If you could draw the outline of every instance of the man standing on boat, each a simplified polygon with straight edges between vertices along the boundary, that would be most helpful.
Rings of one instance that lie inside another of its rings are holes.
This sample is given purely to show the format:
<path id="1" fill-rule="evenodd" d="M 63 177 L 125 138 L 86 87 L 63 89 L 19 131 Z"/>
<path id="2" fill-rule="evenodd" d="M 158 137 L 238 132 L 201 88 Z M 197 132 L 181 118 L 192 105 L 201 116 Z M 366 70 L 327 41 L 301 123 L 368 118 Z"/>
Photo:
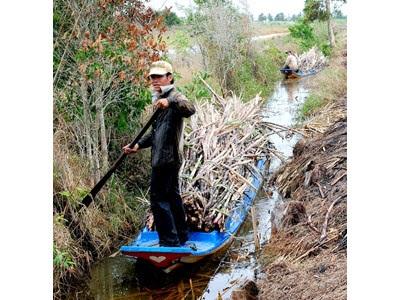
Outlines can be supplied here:
<path id="1" fill-rule="evenodd" d="M 178 176 L 180 167 L 182 162 L 183 140 L 183 118 L 188 118 L 196 112 L 193 104 L 189 102 L 185 96 L 177 91 L 174 85 L 173 71 L 171 66 L 168 62 L 162 61 L 158 61 L 151 64 L 149 76 L 151 81 L 152 93 L 152 101 L 155 109 L 160 109 L 162 110 L 152 125 L 152 131 L 146 135 L 131 149 L 127 146 L 123 147 L 123 151 L 127 154 L 135 153 L 141 149 L 152 147 L 151 154 L 152 172 L 151 176 L 150 199 L 151 207 L 159 239 L 160 246 L 168 246 L 177 247 L 184 244 L 188 239 L 188 230 L 185 218 L 185 213 L 179 189 L 179 180 Z"/>
<path id="2" fill-rule="evenodd" d="M 283 70 L 293 71 L 294 72 L 298 72 L 299 68 L 298 67 L 298 60 L 297 58 L 291 50 L 285 51 L 287 52 L 285 53 L 289 55 L 288 56 L 286 60 L 285 64 L 283 68 Z"/>

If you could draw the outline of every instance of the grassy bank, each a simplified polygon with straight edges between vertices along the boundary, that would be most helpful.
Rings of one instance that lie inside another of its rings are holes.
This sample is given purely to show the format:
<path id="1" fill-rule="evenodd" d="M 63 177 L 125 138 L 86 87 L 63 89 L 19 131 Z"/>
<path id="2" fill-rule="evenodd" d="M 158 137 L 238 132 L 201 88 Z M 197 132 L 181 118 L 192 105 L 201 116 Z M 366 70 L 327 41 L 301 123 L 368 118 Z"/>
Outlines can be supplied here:
<path id="1" fill-rule="evenodd" d="M 121 176 L 115 175 L 100 192 L 89 208 L 79 211 L 79 203 L 82 199 L 93 186 L 92 182 L 87 182 L 89 166 L 71 147 L 72 142 L 68 141 L 68 133 L 60 129 L 54 134 L 53 197 L 54 212 L 53 217 L 53 290 L 55 299 L 61 299 L 73 289 L 88 274 L 88 270 L 92 263 L 111 254 L 123 243 L 127 242 L 140 227 L 143 221 L 142 217 L 148 206 L 141 193 L 140 186 L 147 186 L 146 180 L 148 176 L 149 168 L 148 155 L 141 155 L 134 158 L 127 158 L 125 168 L 120 170 Z M 70 222 L 73 218 L 77 218 L 77 223 Z M 137 172 L 126 172 L 132 168 Z"/>
<path id="2" fill-rule="evenodd" d="M 231 75 L 235 88 L 232 92 L 243 97 L 243 99 L 250 99 L 259 94 L 266 99 L 272 92 L 276 84 L 282 77 L 279 70 L 283 64 L 286 57 L 285 53 L 287 45 L 288 36 L 284 36 L 274 38 L 270 40 L 252 42 L 251 46 L 238 67 Z M 223 93 L 218 85 L 218 80 L 211 74 L 206 71 L 200 54 L 193 54 L 183 53 L 172 56 L 171 60 L 177 72 L 178 77 L 177 86 L 191 99 L 196 101 L 205 98 L 210 98 L 211 94 L 199 78 L 200 75 L 219 94 Z M 295 42 L 289 39 L 293 43 Z"/>
<path id="3" fill-rule="evenodd" d="M 300 108 L 298 116 L 300 121 L 304 121 L 313 117 L 325 106 L 346 94 L 347 86 L 347 36 L 345 24 L 341 21 L 335 25 L 337 47 L 334 48 L 329 59 L 328 66 L 310 80 L 308 88 L 309 88 L 310 92 L 309 96 L 301 108 Z M 318 39 L 327 39 L 325 24 L 317 23 L 314 26 Z"/>
<path id="4" fill-rule="evenodd" d="M 259 46 L 254 46 L 243 60 L 239 66 L 232 74 L 231 80 L 235 88 L 230 93 L 240 95 L 244 99 L 252 99 L 258 94 L 265 99 L 271 94 L 277 82 L 282 78 L 279 70 L 285 59 L 285 55 L 283 49 L 276 46 L 276 42 L 278 39 L 266 42 Z M 222 90 L 218 84 L 218 80 L 209 73 L 205 72 L 201 62 L 201 56 L 191 56 L 192 63 L 184 66 L 182 62 L 174 61 L 181 80 L 177 84 L 178 88 L 187 95 L 188 98 L 196 101 L 200 101 L 204 98 L 210 98 L 211 94 L 202 81 L 198 79 L 200 75 L 217 93 L 222 94 Z"/>

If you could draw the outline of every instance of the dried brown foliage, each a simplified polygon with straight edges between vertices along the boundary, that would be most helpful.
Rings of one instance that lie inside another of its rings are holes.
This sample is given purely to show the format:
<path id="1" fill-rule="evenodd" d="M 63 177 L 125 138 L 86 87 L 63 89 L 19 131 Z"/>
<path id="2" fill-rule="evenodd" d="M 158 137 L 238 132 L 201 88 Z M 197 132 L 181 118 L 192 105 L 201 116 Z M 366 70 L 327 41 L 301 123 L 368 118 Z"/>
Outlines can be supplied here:
<path id="1" fill-rule="evenodd" d="M 231 211 L 240 204 L 244 191 L 248 188 L 252 188 L 251 179 L 252 172 L 258 172 L 255 166 L 257 160 L 272 155 L 268 137 L 272 124 L 263 121 L 261 98 L 257 97 L 245 103 L 238 97 L 234 96 L 227 99 L 220 98 L 215 102 L 196 103 L 196 114 L 192 116 L 187 125 L 184 141 L 184 159 L 181 171 L 181 189 L 189 228 L 194 231 L 201 231 L 224 230 L 225 218 L 230 215 Z M 151 228 L 154 220 L 148 215 L 147 226 Z"/>
<path id="2" fill-rule="evenodd" d="M 330 110 L 325 110 L 325 117 L 329 115 L 332 119 L 325 126 L 315 127 L 308 123 L 308 132 L 313 132 L 313 138 L 301 141 L 296 145 L 293 159 L 281 168 L 272 179 L 286 200 L 279 204 L 275 214 L 271 239 L 264 250 L 263 256 L 266 276 L 260 283 L 261 299 L 346 299 L 346 259 L 347 237 L 347 135 L 346 103 L 344 98 L 329 106 Z"/>

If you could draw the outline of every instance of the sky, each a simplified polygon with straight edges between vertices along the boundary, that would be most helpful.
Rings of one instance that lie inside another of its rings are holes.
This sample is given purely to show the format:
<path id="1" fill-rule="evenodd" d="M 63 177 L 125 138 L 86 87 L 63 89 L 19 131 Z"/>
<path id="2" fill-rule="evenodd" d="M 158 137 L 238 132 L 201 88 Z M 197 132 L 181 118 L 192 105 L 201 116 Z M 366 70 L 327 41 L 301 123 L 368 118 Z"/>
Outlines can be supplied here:
<path id="1" fill-rule="evenodd" d="M 269 13 L 274 16 L 282 11 L 286 15 L 284 16 L 291 15 L 301 13 L 304 6 L 304 0 L 237 0 L 233 0 L 233 2 L 237 7 L 242 8 L 243 4 L 247 2 L 248 8 L 250 13 L 256 18 L 262 13 L 266 15 Z M 179 9 L 180 6 L 188 7 L 195 2 L 192 0 L 150 0 L 149 5 L 154 9 L 158 10 L 164 7 L 172 7 L 172 11 L 174 11 L 180 17 L 184 16 L 184 12 Z M 346 4 L 342 9 L 342 13 L 346 14 Z"/>

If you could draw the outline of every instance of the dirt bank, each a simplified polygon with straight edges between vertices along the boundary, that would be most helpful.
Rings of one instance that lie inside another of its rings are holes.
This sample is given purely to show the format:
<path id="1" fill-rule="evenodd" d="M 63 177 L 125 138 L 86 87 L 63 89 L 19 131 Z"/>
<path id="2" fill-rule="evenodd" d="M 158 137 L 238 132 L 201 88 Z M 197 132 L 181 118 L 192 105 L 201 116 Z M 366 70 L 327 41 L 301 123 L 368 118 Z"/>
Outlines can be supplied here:
<path id="1" fill-rule="evenodd" d="M 259 295 L 261 299 L 346 299 L 347 219 L 347 133 L 346 98 L 342 98 L 328 105 L 321 113 L 318 119 L 325 120 L 323 126 L 316 126 L 322 122 L 308 123 L 303 129 L 308 135 L 295 146 L 293 159 L 285 164 L 271 179 L 269 185 L 275 184 L 284 198 L 283 202 L 278 205 L 274 213 L 271 241 L 263 248 L 262 259 L 264 278 L 258 281 Z"/>

